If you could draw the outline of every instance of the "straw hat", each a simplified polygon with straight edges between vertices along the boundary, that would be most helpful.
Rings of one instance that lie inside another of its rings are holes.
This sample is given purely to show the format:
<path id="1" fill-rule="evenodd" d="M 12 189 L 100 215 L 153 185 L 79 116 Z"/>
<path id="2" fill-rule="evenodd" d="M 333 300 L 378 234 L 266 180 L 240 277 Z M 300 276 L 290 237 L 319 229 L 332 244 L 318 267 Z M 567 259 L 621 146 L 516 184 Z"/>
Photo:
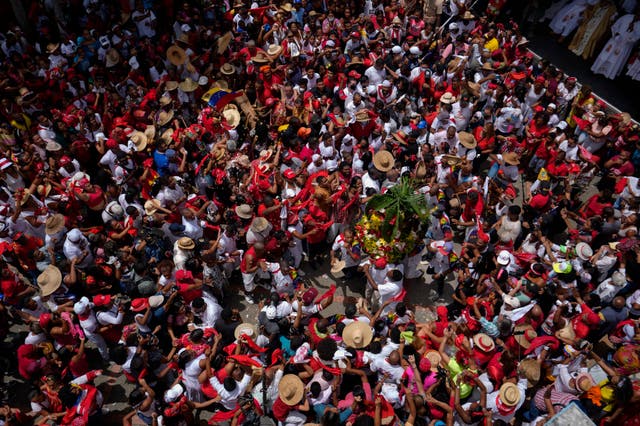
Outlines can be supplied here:
<path id="1" fill-rule="evenodd" d="M 65 217 L 61 214 L 55 214 L 46 219 L 45 224 L 45 233 L 48 235 L 55 235 L 63 229 L 65 225 Z"/>
<path id="2" fill-rule="evenodd" d="M 593 251 L 591 247 L 586 243 L 585 242 L 581 242 L 576 245 L 576 246 L 575 250 L 576 254 L 580 259 L 584 261 L 588 261 L 593 255 Z"/>
<path id="3" fill-rule="evenodd" d="M 493 351 L 495 348 L 495 343 L 491 337 L 484 333 L 479 333 L 473 336 L 474 346 L 487 353 Z"/>
<path id="4" fill-rule="evenodd" d="M 384 150 L 380 150 L 374 155 L 373 162 L 376 169 L 382 172 L 387 172 L 391 170 L 394 166 L 395 162 L 393 155 L 388 151 Z"/>
<path id="5" fill-rule="evenodd" d="M 170 143 L 173 137 L 174 131 L 174 129 L 173 128 L 169 128 L 163 132 L 160 138 L 160 139 L 166 143 Z"/>
<path id="6" fill-rule="evenodd" d="M 217 51 L 219 55 L 223 54 L 229 45 L 233 37 L 231 32 L 227 32 L 217 40 Z"/>
<path id="7" fill-rule="evenodd" d="M 52 265 L 48 265 L 46 269 L 38 276 L 37 281 L 42 296 L 48 296 L 55 292 L 60 286 L 62 282 L 62 275 L 60 270 L 56 267 Z"/>
<path id="8" fill-rule="evenodd" d="M 266 54 L 273 59 L 277 58 L 282 53 L 283 49 L 281 46 L 275 44 L 271 44 L 268 48 Z"/>
<path id="9" fill-rule="evenodd" d="M 155 199 L 149 199 L 151 200 L 147 200 L 144 204 L 144 208 L 145 214 L 150 216 L 155 214 L 157 211 L 157 204 L 158 206 L 160 204 L 159 200 Z"/>
<path id="10" fill-rule="evenodd" d="M 357 112 L 356 111 L 355 117 L 356 121 L 361 122 L 368 123 L 371 119 L 368 109 L 364 109 Z"/>
<path id="11" fill-rule="evenodd" d="M 266 218 L 262 217 L 255 217 L 252 222 L 250 226 L 250 228 L 253 232 L 260 233 L 265 231 L 270 228 L 270 224 L 269 222 Z"/>
<path id="12" fill-rule="evenodd" d="M 533 359 L 526 359 L 521 361 L 519 365 L 519 369 L 521 373 L 528 381 L 528 388 L 535 386 L 540 380 L 541 372 L 540 364 L 537 360 Z"/>
<path id="13" fill-rule="evenodd" d="M 118 64 L 120 60 L 120 55 L 116 49 L 112 48 L 111 48 L 109 49 L 108 49 L 105 55 L 106 55 L 106 61 L 105 65 L 108 69 Z"/>
<path id="14" fill-rule="evenodd" d="M 440 365 L 442 358 L 439 352 L 434 350 L 429 350 L 425 352 L 424 357 L 428 359 L 430 362 L 432 371 L 437 371 L 437 367 Z"/>
<path id="15" fill-rule="evenodd" d="M 392 134 L 393 138 L 403 145 L 407 145 L 408 142 L 407 139 L 408 136 L 404 131 L 400 130 L 396 132 L 395 132 Z"/>
<path id="16" fill-rule="evenodd" d="M 226 121 L 228 126 L 232 128 L 236 128 L 240 123 L 241 118 L 238 109 L 233 105 L 227 105 L 223 111 L 223 115 Z"/>
<path id="17" fill-rule="evenodd" d="M 467 10 L 464 14 L 463 13 L 462 19 L 467 20 L 471 20 L 475 18 L 475 17 L 471 12 Z"/>
<path id="18" fill-rule="evenodd" d="M 346 326 L 343 331 L 342 336 L 343 340 L 348 347 L 359 349 L 366 347 L 371 341 L 373 337 L 373 333 L 371 328 L 368 323 L 360 321 L 354 321 Z"/>
<path id="19" fill-rule="evenodd" d="M 247 204 L 242 204 L 236 207 L 235 206 L 235 211 L 236 215 L 242 219 L 251 219 L 253 215 L 252 207 Z"/>
<path id="20" fill-rule="evenodd" d="M 60 44 L 58 43 L 49 43 L 46 48 L 46 52 L 50 54 L 54 52 L 59 48 Z"/>
<path id="21" fill-rule="evenodd" d="M 502 154 L 502 155 L 504 162 L 510 165 L 516 166 L 520 164 L 520 162 L 517 154 L 512 152 L 507 152 L 509 153 Z"/>
<path id="22" fill-rule="evenodd" d="M 304 385 L 301 379 L 296 375 L 292 374 L 288 374 L 283 376 L 278 386 L 278 390 L 279 396 L 283 403 L 289 406 L 295 406 L 301 401 L 304 395 Z"/>
<path id="23" fill-rule="evenodd" d="M 143 133 L 147 138 L 148 143 L 153 143 L 156 133 L 156 131 L 155 126 L 151 125 L 147 125 Z"/>
<path id="24" fill-rule="evenodd" d="M 477 144 L 477 142 L 473 134 L 466 132 L 463 131 L 458 133 L 458 137 L 460 142 L 464 147 L 468 149 L 472 149 L 476 148 Z"/>
<path id="25" fill-rule="evenodd" d="M 291 4 L 291 3 L 286 2 L 288 3 L 283 4 L 280 8 L 282 10 L 286 12 L 291 12 L 293 8 Z"/>
<path id="26" fill-rule="evenodd" d="M 171 81 L 167 81 L 165 84 L 165 88 L 167 91 L 171 91 L 175 90 L 179 87 L 179 83 L 177 81 L 173 81 L 173 80 Z"/>
<path id="27" fill-rule="evenodd" d="M 527 324 L 521 324 L 516 326 L 513 332 L 514 337 L 519 345 L 526 349 L 530 347 L 531 343 L 537 336 L 537 334 L 531 325 Z"/>
<path id="28" fill-rule="evenodd" d="M 191 250 L 195 248 L 195 243 L 191 238 L 187 237 L 182 237 L 177 241 L 177 245 L 179 249 L 186 250 Z"/>
<path id="29" fill-rule="evenodd" d="M 173 109 L 169 111 L 162 111 L 158 114 L 157 123 L 161 127 L 165 125 L 170 122 L 173 119 L 174 113 Z"/>
<path id="30" fill-rule="evenodd" d="M 272 62 L 272 59 L 263 51 L 258 51 L 255 56 L 253 56 L 250 60 L 256 64 L 266 64 Z"/>
<path id="31" fill-rule="evenodd" d="M 229 63 L 224 63 L 220 69 L 221 73 L 225 75 L 233 75 L 235 72 L 235 66 Z"/>
<path id="32" fill-rule="evenodd" d="M 574 342 L 576 338 L 575 332 L 571 324 L 568 324 L 568 325 L 561 329 L 555 332 L 555 337 L 565 343 L 570 344 Z"/>
<path id="33" fill-rule="evenodd" d="M 258 335 L 258 329 L 256 325 L 251 323 L 241 323 L 235 328 L 234 333 L 235 340 L 239 340 L 243 333 L 254 340 Z"/>
<path id="34" fill-rule="evenodd" d="M 142 151 L 146 148 L 148 141 L 147 136 L 142 132 L 138 131 L 134 131 L 129 137 L 138 152 Z"/>
<path id="35" fill-rule="evenodd" d="M 186 93 L 189 93 L 195 91 L 198 87 L 198 83 L 190 78 L 191 77 L 187 77 L 184 81 L 179 84 L 179 86 L 180 90 Z"/>
<path id="36" fill-rule="evenodd" d="M 515 407 L 519 403 L 521 396 L 519 388 L 514 383 L 508 382 L 503 384 L 500 388 L 499 393 L 499 405 L 502 405 L 507 408 Z"/>
<path id="37" fill-rule="evenodd" d="M 184 49 L 176 45 L 173 45 L 168 48 L 166 52 L 166 56 L 170 63 L 175 66 L 179 66 L 184 64 L 187 60 L 187 55 Z"/>
<path id="38" fill-rule="evenodd" d="M 448 92 L 445 92 L 440 98 L 440 102 L 446 104 L 450 104 L 454 103 L 456 99 L 454 95 L 452 93 Z"/>
<path id="39" fill-rule="evenodd" d="M 345 268 L 346 264 L 347 263 L 343 260 L 336 260 L 331 266 L 331 271 L 332 273 L 336 273 L 341 271 Z"/>

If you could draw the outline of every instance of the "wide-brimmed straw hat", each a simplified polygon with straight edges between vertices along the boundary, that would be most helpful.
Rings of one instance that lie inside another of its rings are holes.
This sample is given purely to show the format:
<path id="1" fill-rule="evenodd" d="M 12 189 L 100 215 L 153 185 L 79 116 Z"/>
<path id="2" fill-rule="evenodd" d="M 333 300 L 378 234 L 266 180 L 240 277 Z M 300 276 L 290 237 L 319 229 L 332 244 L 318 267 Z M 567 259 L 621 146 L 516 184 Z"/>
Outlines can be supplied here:
<path id="1" fill-rule="evenodd" d="M 217 40 L 217 51 L 219 55 L 221 55 L 225 52 L 231 41 L 233 37 L 232 33 L 231 32 L 227 32 Z"/>
<path id="2" fill-rule="evenodd" d="M 138 131 L 134 131 L 129 137 L 133 144 L 137 152 L 143 151 L 147 146 L 148 142 L 148 139 L 145 133 Z"/>
<path id="3" fill-rule="evenodd" d="M 191 77 L 187 77 L 184 81 L 179 84 L 179 86 L 180 90 L 186 93 L 189 93 L 195 91 L 198 87 L 198 83 L 190 78 Z"/>
<path id="4" fill-rule="evenodd" d="M 288 374 L 283 376 L 278 386 L 278 390 L 279 396 L 283 403 L 289 406 L 295 406 L 301 401 L 304 395 L 304 385 L 301 379 L 296 375 L 292 374 Z"/>
<path id="5" fill-rule="evenodd" d="M 519 402 L 521 397 L 521 393 L 518 387 L 514 383 L 508 382 L 502 385 L 499 391 L 498 406 L 499 410 L 500 408 L 508 410 L 516 406 Z"/>
<path id="6" fill-rule="evenodd" d="M 537 336 L 537 334 L 532 326 L 528 324 L 521 324 L 516 326 L 513 332 L 514 337 L 518 344 L 519 344 L 526 349 L 530 347 L 531 343 Z"/>
<path id="7" fill-rule="evenodd" d="M 533 359 L 526 359 L 521 361 L 519 367 L 521 374 L 527 379 L 529 388 L 534 386 L 540 381 L 541 371 L 540 364 L 537 360 Z"/>
<path id="8" fill-rule="evenodd" d="M 255 217 L 252 222 L 250 226 L 250 228 L 253 232 L 260 233 L 265 231 L 269 228 L 270 224 L 268 220 L 266 218 L 262 217 Z"/>
<path id="9" fill-rule="evenodd" d="M 271 44 L 268 48 L 266 54 L 273 59 L 277 58 L 282 53 L 283 49 L 281 46 L 275 44 Z"/>
<path id="10" fill-rule="evenodd" d="M 168 123 L 172 120 L 174 116 L 174 111 L 172 110 L 168 110 L 170 111 L 161 111 L 159 112 L 157 120 L 157 124 L 162 127 Z"/>
<path id="11" fill-rule="evenodd" d="M 237 216 L 243 219 L 251 219 L 253 215 L 253 211 L 251 207 L 247 204 L 242 204 L 236 207 L 235 208 L 235 212 Z"/>
<path id="12" fill-rule="evenodd" d="M 255 56 L 251 57 L 251 61 L 255 63 L 256 64 L 266 64 L 272 62 L 272 58 L 271 58 L 263 51 L 258 51 Z"/>
<path id="13" fill-rule="evenodd" d="M 347 263 L 343 260 L 336 260 L 331 266 L 331 272 L 333 273 L 337 273 L 341 271 L 345 268 L 346 264 Z"/>
<path id="14" fill-rule="evenodd" d="M 258 335 L 258 329 L 256 325 L 251 323 L 241 323 L 235 328 L 234 333 L 235 339 L 239 339 L 243 334 L 253 339 L 255 339 Z"/>
<path id="15" fill-rule="evenodd" d="M 468 149 L 472 149 L 476 148 L 477 144 L 477 142 L 473 134 L 466 132 L 463 131 L 458 133 L 458 137 L 460 142 L 464 147 Z"/>
<path id="16" fill-rule="evenodd" d="M 520 164 L 520 161 L 517 154 L 512 152 L 507 152 L 509 153 L 502 154 L 502 155 L 504 162 L 510 165 L 516 166 Z"/>
<path id="17" fill-rule="evenodd" d="M 62 276 L 61 272 L 57 267 L 52 265 L 48 265 L 42 273 L 38 276 L 37 281 L 42 296 L 48 296 L 55 292 L 60 286 L 62 282 Z"/>
<path id="18" fill-rule="evenodd" d="M 227 105 L 223 111 L 223 115 L 226 121 L 227 125 L 232 128 L 236 128 L 240 124 L 241 118 L 239 111 L 235 108 L 235 105 Z"/>
<path id="19" fill-rule="evenodd" d="M 55 214 L 46 219 L 45 224 L 45 233 L 48 235 L 55 235 L 63 229 L 65 225 L 65 217 L 61 214 Z"/>
<path id="20" fill-rule="evenodd" d="M 378 170 L 382 172 L 388 172 L 393 168 L 395 164 L 395 160 L 392 154 L 388 151 L 384 150 L 379 150 L 374 156 L 373 161 L 374 167 Z"/>
<path id="21" fill-rule="evenodd" d="M 170 63 L 175 66 L 179 66 L 184 64 L 187 60 L 187 55 L 184 49 L 176 45 L 173 45 L 168 48 L 166 52 L 166 56 Z"/>
<path id="22" fill-rule="evenodd" d="M 484 333 L 479 333 L 473 336 L 474 346 L 484 352 L 492 352 L 495 348 L 495 343 L 491 337 Z"/>
<path id="23" fill-rule="evenodd" d="M 235 66 L 229 63 L 224 63 L 220 69 L 221 73 L 225 75 L 233 75 L 235 72 Z"/>
<path id="24" fill-rule="evenodd" d="M 440 365 L 442 358 L 439 352 L 435 350 L 429 350 L 424 353 L 424 358 L 427 358 L 430 362 L 432 371 L 437 371 L 437 367 Z"/>
<path id="25" fill-rule="evenodd" d="M 369 345 L 373 337 L 373 333 L 371 328 L 368 323 L 360 321 L 354 321 L 346 326 L 343 331 L 342 336 L 344 343 L 349 347 L 357 349 L 363 348 Z"/>

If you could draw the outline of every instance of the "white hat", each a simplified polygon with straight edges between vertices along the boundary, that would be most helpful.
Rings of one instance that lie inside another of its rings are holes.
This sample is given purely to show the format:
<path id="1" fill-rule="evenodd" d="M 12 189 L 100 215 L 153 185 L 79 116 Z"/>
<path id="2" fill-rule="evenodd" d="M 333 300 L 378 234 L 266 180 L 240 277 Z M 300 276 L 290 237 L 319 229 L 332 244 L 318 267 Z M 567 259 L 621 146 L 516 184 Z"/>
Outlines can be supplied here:
<path id="1" fill-rule="evenodd" d="M 0 170 L 4 170 L 9 167 L 13 164 L 11 161 L 6 158 L 2 157 L 4 158 L 0 158 Z"/>
<path id="2" fill-rule="evenodd" d="M 549 103 L 547 107 L 552 109 L 554 110 L 558 107 L 553 103 Z"/>
<path id="3" fill-rule="evenodd" d="M 584 261 L 588 261 L 593 255 L 593 251 L 591 247 L 586 243 L 585 242 L 581 242 L 576 245 L 576 246 L 575 250 L 576 254 L 580 259 Z"/>
<path id="4" fill-rule="evenodd" d="M 319 154 L 313 154 L 312 157 L 312 161 L 314 162 L 322 158 L 321 157 Z"/>
<path id="5" fill-rule="evenodd" d="M 511 256 L 509 252 L 505 250 L 503 250 L 499 252 L 497 259 L 498 264 L 505 266 L 509 264 L 511 260 Z"/>
<path id="6" fill-rule="evenodd" d="M 386 88 L 392 87 L 391 86 L 391 82 L 389 80 L 385 80 L 382 82 L 382 86 Z"/>
<path id="7" fill-rule="evenodd" d="M 184 389 L 180 383 L 178 383 L 166 391 L 165 394 L 164 399 L 166 403 L 169 403 L 174 402 L 184 393 Z"/>
<path id="8" fill-rule="evenodd" d="M 204 86 L 208 84 L 209 82 L 209 80 L 207 76 L 200 76 L 198 80 L 198 84 Z"/>
<path id="9" fill-rule="evenodd" d="M 67 235 L 67 240 L 72 243 L 78 243 L 81 239 L 83 235 L 81 231 L 79 229 L 75 228 L 74 227 Z"/>
<path id="10" fill-rule="evenodd" d="M 329 40 L 326 42 L 326 46 L 331 47 L 335 47 L 335 42 L 333 40 Z"/>
<path id="11" fill-rule="evenodd" d="M 99 38 L 99 42 L 102 48 L 106 49 L 110 47 L 111 46 L 109 38 L 106 36 L 102 36 L 100 37 Z"/>
<path id="12" fill-rule="evenodd" d="M 128 62 L 132 69 L 135 70 L 139 69 L 140 67 L 140 65 L 135 56 L 132 56 L 129 60 Z"/>
<path id="13" fill-rule="evenodd" d="M 560 121 L 556 126 L 556 128 L 558 128 L 562 130 L 564 130 L 568 127 L 568 123 L 565 121 Z"/>
<path id="14" fill-rule="evenodd" d="M 183 24 L 181 27 L 181 31 L 183 32 L 187 32 L 191 31 L 191 29 L 189 25 L 187 24 Z"/>
<path id="15" fill-rule="evenodd" d="M 416 46 L 412 46 L 409 50 L 409 53 L 413 55 L 420 55 L 421 53 L 420 49 Z"/>
<path id="16" fill-rule="evenodd" d="M 396 45 L 397 46 L 393 46 L 391 50 L 393 54 L 398 54 L 402 53 L 402 48 L 400 46 Z"/>
<path id="17" fill-rule="evenodd" d="M 90 306 L 90 302 L 88 298 L 83 296 L 79 301 L 74 304 L 73 308 L 74 312 L 78 315 L 80 315 L 86 311 Z"/>
<path id="18" fill-rule="evenodd" d="M 105 134 L 102 132 L 97 132 L 94 137 L 96 141 L 99 140 L 105 140 L 106 138 Z"/>
<path id="19" fill-rule="evenodd" d="M 277 314 L 277 310 L 275 306 L 270 305 L 265 308 L 265 314 L 267 319 L 270 320 L 270 321 L 275 319 Z"/>
<path id="20" fill-rule="evenodd" d="M 450 30 L 457 30 L 459 27 L 457 23 L 454 22 L 450 24 L 449 27 Z"/>

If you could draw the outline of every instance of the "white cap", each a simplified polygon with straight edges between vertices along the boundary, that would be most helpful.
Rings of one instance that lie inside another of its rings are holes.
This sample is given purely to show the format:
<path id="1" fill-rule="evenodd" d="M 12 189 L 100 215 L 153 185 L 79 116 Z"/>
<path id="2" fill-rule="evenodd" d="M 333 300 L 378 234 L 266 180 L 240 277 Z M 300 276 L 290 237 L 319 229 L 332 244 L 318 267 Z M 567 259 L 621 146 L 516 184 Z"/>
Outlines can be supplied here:
<path id="1" fill-rule="evenodd" d="M 568 127 L 568 123 L 565 121 L 561 121 L 555 126 L 558 128 L 562 130 L 564 130 Z"/>
<path id="2" fill-rule="evenodd" d="M 313 154 L 312 157 L 312 161 L 314 162 L 322 158 L 321 157 L 319 154 Z"/>
<path id="3" fill-rule="evenodd" d="M 267 319 L 269 320 L 273 320 L 276 318 L 277 310 L 275 306 L 270 305 L 265 308 L 265 314 Z"/>
<path id="4" fill-rule="evenodd" d="M 392 87 L 391 86 L 391 82 L 387 80 L 385 80 L 382 82 L 382 86 L 386 88 Z"/>
<path id="5" fill-rule="evenodd" d="M 208 84 L 209 82 L 209 80 L 207 76 L 200 76 L 198 80 L 198 84 L 203 86 Z"/>
<path id="6" fill-rule="evenodd" d="M 505 250 L 503 250 L 499 252 L 497 259 L 498 264 L 505 266 L 509 264 L 511 260 L 511 257 L 509 252 Z"/>
<path id="7" fill-rule="evenodd" d="M 396 54 L 400 54 L 402 52 L 402 48 L 400 46 L 396 45 L 397 46 L 393 46 L 392 50 L 391 48 L 392 53 Z"/>
<path id="8" fill-rule="evenodd" d="M 76 314 L 79 315 L 83 313 L 90 307 L 90 303 L 89 299 L 85 296 L 79 300 L 79 301 L 74 304 L 73 309 Z"/>
<path id="9" fill-rule="evenodd" d="M 557 108 L 555 104 L 553 103 L 549 103 L 548 106 L 548 108 L 550 108 L 554 110 Z"/>
<path id="10" fill-rule="evenodd" d="M 67 240 L 72 243 L 78 243 L 81 239 L 83 236 L 82 232 L 79 229 L 75 228 L 68 232 L 67 236 Z"/>
<path id="11" fill-rule="evenodd" d="M 326 42 L 326 46 L 329 47 L 335 47 L 335 42 L 333 40 L 329 40 Z"/>
<path id="12" fill-rule="evenodd" d="M 180 383 L 178 383 L 165 392 L 165 394 L 164 399 L 166 403 L 174 402 L 184 393 L 184 389 Z"/>
<path id="13" fill-rule="evenodd" d="M 139 69 L 140 65 L 135 56 L 132 56 L 129 60 L 128 62 L 132 69 L 135 70 Z"/>
<path id="14" fill-rule="evenodd" d="M 187 24 L 183 24 L 181 27 L 181 31 L 183 32 L 187 32 L 191 31 L 191 29 L 189 25 Z"/>
<path id="15" fill-rule="evenodd" d="M 449 27 L 450 30 L 457 30 L 459 27 L 457 23 L 454 22 L 450 24 Z"/>
<path id="16" fill-rule="evenodd" d="M 96 141 L 101 140 L 106 140 L 106 137 L 104 133 L 102 132 L 97 132 L 94 137 Z"/>
<path id="17" fill-rule="evenodd" d="M 409 50 L 409 53 L 413 55 L 420 55 L 421 53 L 420 49 L 416 46 L 412 46 Z"/>

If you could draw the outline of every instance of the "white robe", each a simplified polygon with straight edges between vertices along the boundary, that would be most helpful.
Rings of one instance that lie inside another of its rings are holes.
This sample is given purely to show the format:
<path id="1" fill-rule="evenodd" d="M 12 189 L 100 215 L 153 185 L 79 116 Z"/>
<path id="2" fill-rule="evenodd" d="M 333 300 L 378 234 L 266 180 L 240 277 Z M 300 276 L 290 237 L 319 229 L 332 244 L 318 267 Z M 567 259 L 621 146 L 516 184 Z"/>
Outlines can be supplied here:
<path id="1" fill-rule="evenodd" d="M 614 23 L 611 29 L 612 37 L 607 43 L 604 48 L 600 53 L 591 68 L 591 71 L 597 74 L 603 74 L 606 78 L 615 79 L 622 71 L 630 55 L 635 44 L 640 38 L 640 21 L 634 22 L 630 31 L 629 28 L 634 19 L 634 15 L 629 14 L 623 16 Z"/>
<path id="2" fill-rule="evenodd" d="M 582 18 L 582 14 L 588 5 L 587 0 L 575 0 L 560 10 L 555 16 L 550 23 L 549 26 L 554 33 L 565 37 L 572 33 L 578 26 Z"/>

